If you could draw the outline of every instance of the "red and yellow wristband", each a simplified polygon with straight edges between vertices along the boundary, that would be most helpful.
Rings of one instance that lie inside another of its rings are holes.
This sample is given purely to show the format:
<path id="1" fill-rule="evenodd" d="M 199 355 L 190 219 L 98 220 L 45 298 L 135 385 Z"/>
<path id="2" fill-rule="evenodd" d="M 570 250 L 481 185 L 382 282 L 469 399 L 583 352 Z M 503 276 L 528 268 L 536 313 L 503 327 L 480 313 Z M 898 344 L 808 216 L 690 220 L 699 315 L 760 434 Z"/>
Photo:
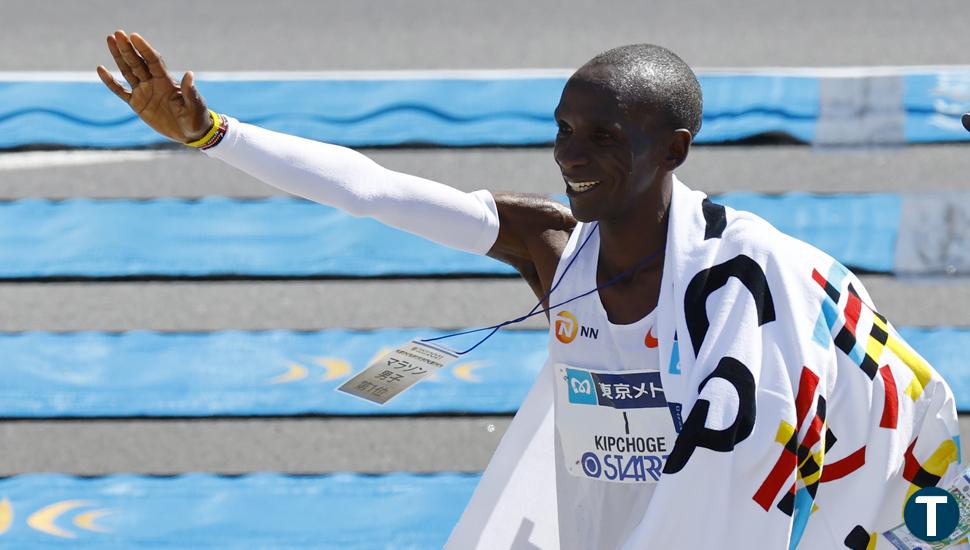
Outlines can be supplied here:
<path id="1" fill-rule="evenodd" d="M 228 129 L 228 122 L 227 117 L 221 115 L 210 109 L 208 109 L 213 121 L 213 125 L 205 135 L 197 140 L 185 144 L 185 145 L 202 150 L 206 150 L 215 146 L 224 138 Z"/>

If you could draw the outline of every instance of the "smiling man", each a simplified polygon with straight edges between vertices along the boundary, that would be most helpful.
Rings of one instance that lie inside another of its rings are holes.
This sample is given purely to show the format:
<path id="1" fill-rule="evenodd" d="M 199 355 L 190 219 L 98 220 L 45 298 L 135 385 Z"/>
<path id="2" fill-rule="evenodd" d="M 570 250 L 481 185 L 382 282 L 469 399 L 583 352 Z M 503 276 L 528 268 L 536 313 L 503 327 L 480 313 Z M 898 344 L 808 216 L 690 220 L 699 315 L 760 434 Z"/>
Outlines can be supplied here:
<path id="1" fill-rule="evenodd" d="M 719 206 L 674 178 L 701 126 L 701 91 L 693 71 L 673 53 L 653 45 L 630 45 L 599 54 L 569 78 L 556 111 L 555 159 L 564 176 L 569 208 L 542 196 L 482 191 L 467 194 L 439 183 L 387 170 L 349 149 L 268 131 L 208 110 L 188 72 L 177 85 L 157 54 L 143 38 L 119 31 L 108 37 L 108 48 L 132 89 L 125 89 L 101 66 L 101 80 L 148 124 L 170 139 L 193 146 L 286 191 L 403 229 L 453 248 L 491 256 L 515 266 L 546 306 L 551 320 L 548 361 L 503 439 L 448 544 L 453 549 L 542 548 L 747 548 L 872 549 L 889 544 L 879 533 L 900 523 L 902 504 L 917 488 L 943 483 L 959 469 L 958 427 L 952 393 L 936 372 L 908 346 L 875 307 L 859 280 L 828 255 L 782 234 L 755 215 Z"/>

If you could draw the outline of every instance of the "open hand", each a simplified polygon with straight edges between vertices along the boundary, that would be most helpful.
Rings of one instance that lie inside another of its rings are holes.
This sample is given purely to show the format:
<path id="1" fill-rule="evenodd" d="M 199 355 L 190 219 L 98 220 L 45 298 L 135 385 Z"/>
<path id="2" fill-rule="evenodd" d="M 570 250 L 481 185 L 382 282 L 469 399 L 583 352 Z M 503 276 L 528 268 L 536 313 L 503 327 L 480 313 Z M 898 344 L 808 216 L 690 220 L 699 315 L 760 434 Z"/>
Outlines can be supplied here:
<path id="1" fill-rule="evenodd" d="M 100 78 L 113 93 L 126 102 L 141 119 L 159 133 L 170 139 L 182 143 L 188 143 L 202 138 L 214 123 L 205 103 L 194 83 L 193 72 L 186 72 L 179 83 L 169 74 L 160 55 L 139 35 L 134 33 L 129 36 L 122 30 L 118 30 L 107 38 L 108 48 L 122 74 L 130 86 L 130 91 L 117 81 L 104 66 L 99 65 L 97 71 Z"/>

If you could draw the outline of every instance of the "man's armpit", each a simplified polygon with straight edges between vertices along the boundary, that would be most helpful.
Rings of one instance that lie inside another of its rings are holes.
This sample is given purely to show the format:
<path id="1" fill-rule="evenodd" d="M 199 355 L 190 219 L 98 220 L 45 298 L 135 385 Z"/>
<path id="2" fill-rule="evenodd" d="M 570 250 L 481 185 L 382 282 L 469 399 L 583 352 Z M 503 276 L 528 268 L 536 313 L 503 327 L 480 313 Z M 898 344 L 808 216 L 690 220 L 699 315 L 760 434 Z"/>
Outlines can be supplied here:
<path id="1" fill-rule="evenodd" d="M 567 207 L 542 195 L 515 193 L 494 193 L 499 217 L 499 235 L 488 255 L 514 267 L 528 283 L 537 297 L 542 298 L 550 287 L 560 258 L 576 222 Z"/>
<path id="2" fill-rule="evenodd" d="M 558 259 L 568 237 L 576 223 L 568 207 L 543 195 L 511 192 L 493 192 L 499 217 L 499 234 L 488 255 L 514 266 L 524 260 L 533 263 L 540 258 L 547 257 L 551 254 Z M 556 238 L 555 234 L 561 232 L 565 234 L 565 239 Z M 513 265 L 510 259 L 518 260 Z"/>

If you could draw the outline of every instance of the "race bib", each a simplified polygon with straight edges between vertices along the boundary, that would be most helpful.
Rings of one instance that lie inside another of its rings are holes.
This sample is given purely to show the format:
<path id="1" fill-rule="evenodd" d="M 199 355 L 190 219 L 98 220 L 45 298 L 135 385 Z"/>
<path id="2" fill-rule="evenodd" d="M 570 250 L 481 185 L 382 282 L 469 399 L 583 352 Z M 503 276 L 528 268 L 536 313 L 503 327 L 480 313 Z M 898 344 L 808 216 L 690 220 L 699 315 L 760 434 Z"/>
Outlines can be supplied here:
<path id="1" fill-rule="evenodd" d="M 658 482 L 668 455 L 673 447 L 677 434 L 664 394 L 659 370 L 614 372 L 589 370 L 556 364 L 555 422 L 566 470 L 572 475 L 608 482 L 653 484 Z"/>

